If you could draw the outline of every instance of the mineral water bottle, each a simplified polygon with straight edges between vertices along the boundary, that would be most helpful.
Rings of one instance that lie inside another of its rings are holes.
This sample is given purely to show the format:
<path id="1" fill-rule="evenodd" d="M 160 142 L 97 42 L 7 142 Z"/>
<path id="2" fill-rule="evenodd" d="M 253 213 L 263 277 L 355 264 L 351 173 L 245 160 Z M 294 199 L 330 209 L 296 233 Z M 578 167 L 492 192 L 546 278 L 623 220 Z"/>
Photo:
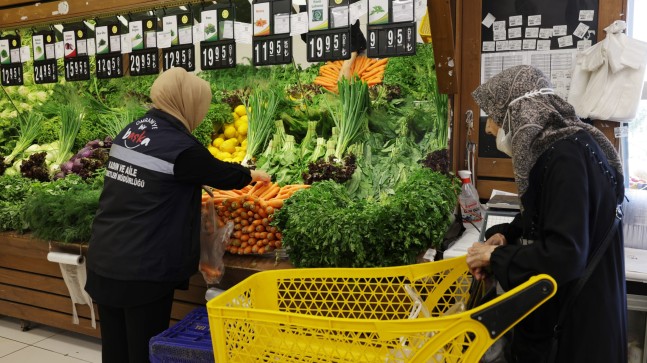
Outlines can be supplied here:
<path id="1" fill-rule="evenodd" d="M 461 209 L 462 218 L 464 222 L 477 222 L 482 220 L 481 206 L 477 190 L 471 182 L 471 172 L 466 170 L 460 170 L 458 174 L 462 182 L 461 194 L 459 196 L 459 202 Z"/>

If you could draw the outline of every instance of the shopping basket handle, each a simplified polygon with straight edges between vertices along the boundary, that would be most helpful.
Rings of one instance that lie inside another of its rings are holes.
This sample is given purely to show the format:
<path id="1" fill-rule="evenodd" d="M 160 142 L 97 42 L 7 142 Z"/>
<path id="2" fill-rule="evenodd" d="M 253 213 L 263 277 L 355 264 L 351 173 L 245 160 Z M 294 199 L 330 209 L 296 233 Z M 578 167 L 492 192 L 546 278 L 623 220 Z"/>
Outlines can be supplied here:
<path id="1" fill-rule="evenodd" d="M 539 275 L 533 277 L 523 284 L 501 296 L 485 304 L 474 313 L 470 317 L 484 325 L 493 340 L 497 339 L 543 303 L 554 295 L 556 290 L 556 283 L 549 275 Z"/>

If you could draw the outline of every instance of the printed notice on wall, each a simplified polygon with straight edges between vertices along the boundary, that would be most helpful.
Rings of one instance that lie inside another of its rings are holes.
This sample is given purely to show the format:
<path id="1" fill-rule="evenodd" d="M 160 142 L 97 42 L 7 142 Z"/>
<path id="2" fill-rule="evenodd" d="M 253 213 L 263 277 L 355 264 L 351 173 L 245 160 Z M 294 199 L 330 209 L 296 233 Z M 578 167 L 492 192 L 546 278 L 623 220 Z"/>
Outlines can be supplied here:
<path id="1" fill-rule="evenodd" d="M 495 75 L 508 68 L 519 65 L 532 65 L 538 68 L 551 78 L 551 81 L 555 87 L 555 93 L 566 99 L 567 97 L 572 74 L 572 69 L 574 65 L 577 49 L 567 49 L 565 50 L 524 51 L 501 53 L 490 53 L 482 54 L 481 59 L 481 84 L 485 82 Z"/>

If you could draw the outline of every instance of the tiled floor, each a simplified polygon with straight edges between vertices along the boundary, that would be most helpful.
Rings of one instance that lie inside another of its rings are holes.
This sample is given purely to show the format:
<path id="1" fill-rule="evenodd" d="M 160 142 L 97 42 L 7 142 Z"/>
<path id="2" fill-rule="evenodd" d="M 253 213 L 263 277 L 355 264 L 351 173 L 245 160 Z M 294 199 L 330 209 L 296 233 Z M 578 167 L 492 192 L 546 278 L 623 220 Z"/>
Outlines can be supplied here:
<path id="1" fill-rule="evenodd" d="M 0 316 L 0 363 L 81 363 L 86 362 L 101 363 L 101 344 L 99 339 L 46 326 L 33 323 L 30 330 L 23 332 L 19 320 L 4 316 Z"/>

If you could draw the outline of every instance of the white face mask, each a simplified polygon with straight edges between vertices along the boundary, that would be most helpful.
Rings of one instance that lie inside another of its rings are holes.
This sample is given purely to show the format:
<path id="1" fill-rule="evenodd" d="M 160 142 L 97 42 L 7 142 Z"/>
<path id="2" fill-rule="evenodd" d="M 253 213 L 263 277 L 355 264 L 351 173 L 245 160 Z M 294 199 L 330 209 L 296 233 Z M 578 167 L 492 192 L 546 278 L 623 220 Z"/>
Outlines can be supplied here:
<path id="1" fill-rule="evenodd" d="M 502 152 L 511 157 L 512 155 L 511 134 L 509 131 L 506 135 L 502 126 L 498 130 L 496 138 L 496 146 L 498 150 Z"/>

